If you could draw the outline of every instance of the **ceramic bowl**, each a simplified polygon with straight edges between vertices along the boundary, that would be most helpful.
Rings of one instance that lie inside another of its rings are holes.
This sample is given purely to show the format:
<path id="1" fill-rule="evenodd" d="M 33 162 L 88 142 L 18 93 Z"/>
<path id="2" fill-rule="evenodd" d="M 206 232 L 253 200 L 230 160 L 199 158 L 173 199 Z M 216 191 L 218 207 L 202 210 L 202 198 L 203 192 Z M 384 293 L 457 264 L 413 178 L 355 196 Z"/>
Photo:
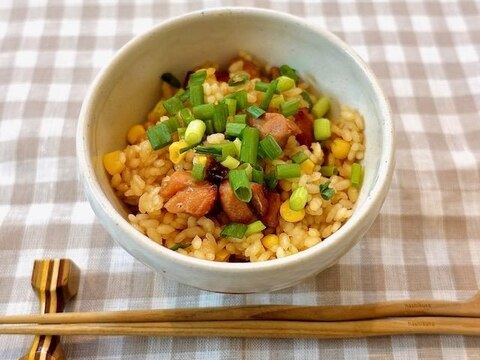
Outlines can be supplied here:
<path id="1" fill-rule="evenodd" d="M 389 188 L 394 166 L 394 149 L 393 126 L 388 104 L 373 74 L 353 50 L 331 33 L 311 26 L 299 18 L 278 12 L 251 8 L 223 8 L 195 12 L 164 22 L 128 42 L 99 74 L 90 89 L 82 106 L 77 133 L 77 152 L 80 177 L 91 205 L 99 220 L 112 237 L 130 254 L 149 267 L 179 282 L 210 291 L 236 293 L 264 292 L 289 287 L 330 267 L 360 240 L 377 216 Z M 353 215 L 338 231 L 316 246 L 288 257 L 257 263 L 221 263 L 193 258 L 179 254 L 157 244 L 133 228 L 127 220 L 127 212 L 113 192 L 102 164 L 102 154 L 125 147 L 125 135 L 130 126 L 143 120 L 156 102 L 159 91 L 159 75 L 166 71 L 183 74 L 193 66 L 209 61 L 224 63 L 236 55 L 240 48 L 272 64 L 290 63 L 302 76 L 323 92 L 356 109 L 365 117 L 366 150 L 363 164 L 365 168 L 364 182 Z"/>

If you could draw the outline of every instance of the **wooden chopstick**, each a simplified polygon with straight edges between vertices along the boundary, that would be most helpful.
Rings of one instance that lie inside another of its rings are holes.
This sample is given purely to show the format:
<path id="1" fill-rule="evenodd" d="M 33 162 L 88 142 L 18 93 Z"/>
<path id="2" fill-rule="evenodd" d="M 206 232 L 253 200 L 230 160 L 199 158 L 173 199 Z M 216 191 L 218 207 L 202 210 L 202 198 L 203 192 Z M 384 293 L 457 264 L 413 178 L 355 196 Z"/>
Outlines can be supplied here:
<path id="1" fill-rule="evenodd" d="M 197 308 L 188 308 L 145 310 L 133 310 L 109 312 L 85 312 L 63 313 L 36 315 L 13 315 L 0 317 L 0 324 L 17 323 L 27 323 L 50 324 L 60 323 L 64 324 L 81 323 L 122 323 L 145 322 L 208 321 L 256 320 L 322 321 L 340 321 L 374 319 L 390 317 L 421 316 L 437 316 L 480 317 L 480 294 L 464 301 L 418 300 L 390 301 L 361 305 L 323 306 L 273 305 L 261 305 Z"/>
<path id="2" fill-rule="evenodd" d="M 9 324 L 0 326 L 0 334 L 23 334 L 46 335 L 86 335 L 111 336 L 120 335 L 143 336 L 170 336 L 183 337 L 188 336 L 213 337 L 237 337 L 246 338 L 250 337 L 271 338 L 342 338 L 380 336 L 404 334 L 444 334 L 467 335 L 480 335 L 480 319 L 463 317 L 408 317 L 404 318 L 395 318 L 357 321 L 327 322 L 277 321 L 258 320 L 244 321 L 154 322 L 145 323 L 66 324 L 29 325 Z"/>

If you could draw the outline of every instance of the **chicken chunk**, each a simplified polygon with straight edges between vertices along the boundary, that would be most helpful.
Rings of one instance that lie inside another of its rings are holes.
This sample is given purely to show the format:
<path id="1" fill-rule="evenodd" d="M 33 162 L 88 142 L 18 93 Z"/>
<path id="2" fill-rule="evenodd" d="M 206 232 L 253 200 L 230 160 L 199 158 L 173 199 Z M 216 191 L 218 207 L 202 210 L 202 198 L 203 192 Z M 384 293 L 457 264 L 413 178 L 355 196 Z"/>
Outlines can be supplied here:
<path id="1" fill-rule="evenodd" d="M 262 118 L 258 120 L 250 119 L 250 124 L 255 127 L 259 130 L 262 138 L 268 135 L 272 135 L 279 145 L 283 148 L 285 145 L 289 137 L 293 135 L 297 135 L 301 133 L 301 129 L 292 121 L 288 119 L 281 114 L 277 113 L 266 113 Z"/>
<path id="2" fill-rule="evenodd" d="M 224 180 L 221 184 L 219 190 L 219 196 L 222 207 L 224 211 L 231 221 L 236 222 L 247 224 L 252 222 L 255 218 L 255 217 L 252 211 L 249 207 L 248 204 L 238 199 L 233 191 L 230 184 L 228 180 Z"/>
<path id="3" fill-rule="evenodd" d="M 164 206 L 170 213 L 187 213 L 196 216 L 202 216 L 207 214 L 213 208 L 217 194 L 217 186 L 211 184 L 205 183 L 200 185 L 189 186 L 179 191 L 174 195 L 170 199 Z"/>

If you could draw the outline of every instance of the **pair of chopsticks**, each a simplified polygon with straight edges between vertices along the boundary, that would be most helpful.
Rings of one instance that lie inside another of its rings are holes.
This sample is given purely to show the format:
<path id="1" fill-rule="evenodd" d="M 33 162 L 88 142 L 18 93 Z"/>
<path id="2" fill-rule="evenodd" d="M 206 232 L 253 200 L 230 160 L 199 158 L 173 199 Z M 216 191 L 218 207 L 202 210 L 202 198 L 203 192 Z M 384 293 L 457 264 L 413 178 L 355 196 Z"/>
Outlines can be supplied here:
<path id="1" fill-rule="evenodd" d="M 339 338 L 377 336 L 404 334 L 437 334 L 480 335 L 480 292 L 473 297 L 464 301 L 419 300 L 391 301 L 362 305 L 338 306 L 259 305 L 204 308 L 190 308 L 101 312 L 88 312 L 33 315 L 17 315 L 0 317 L 0 334 L 69 335 L 92 335 L 179 336 L 252 337 L 285 338 Z"/>

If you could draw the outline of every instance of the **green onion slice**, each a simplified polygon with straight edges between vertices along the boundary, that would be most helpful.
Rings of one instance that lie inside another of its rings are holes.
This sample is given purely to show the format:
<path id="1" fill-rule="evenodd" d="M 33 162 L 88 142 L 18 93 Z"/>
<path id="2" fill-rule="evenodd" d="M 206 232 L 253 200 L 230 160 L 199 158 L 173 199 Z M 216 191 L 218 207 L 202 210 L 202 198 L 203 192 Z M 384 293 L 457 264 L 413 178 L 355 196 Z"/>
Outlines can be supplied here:
<path id="1" fill-rule="evenodd" d="M 202 85 L 206 78 L 206 70 L 201 70 L 203 71 L 198 71 L 191 74 L 189 78 L 188 85 L 188 87 L 190 87 L 194 85 Z"/>
<path id="2" fill-rule="evenodd" d="M 331 125 L 330 120 L 329 120 L 325 118 L 321 118 L 319 119 L 315 119 L 314 122 L 314 136 L 317 141 L 321 141 L 329 139 L 331 136 Z"/>
<path id="3" fill-rule="evenodd" d="M 220 234 L 220 236 L 228 238 L 234 238 L 241 239 L 244 237 L 247 230 L 247 225 L 239 223 L 230 223 L 223 228 Z"/>
<path id="4" fill-rule="evenodd" d="M 288 77 L 296 81 L 298 80 L 298 76 L 296 70 L 290 67 L 289 65 L 285 64 L 280 66 L 280 74 Z"/>
<path id="5" fill-rule="evenodd" d="M 228 174 L 230 184 L 235 194 L 238 199 L 244 202 L 249 202 L 252 197 L 252 193 L 249 180 L 245 170 L 241 169 L 230 170 L 229 175 Z"/>
<path id="6" fill-rule="evenodd" d="M 234 137 L 239 138 L 242 132 L 246 127 L 248 125 L 240 123 L 235 123 L 231 122 L 233 123 L 227 123 L 226 125 L 225 136 L 230 137 Z"/>
<path id="7" fill-rule="evenodd" d="M 258 147 L 259 139 L 259 130 L 255 128 L 247 126 L 242 132 L 242 144 L 240 154 L 240 160 L 246 163 L 255 164 L 257 160 Z"/>
<path id="8" fill-rule="evenodd" d="M 168 114 L 172 116 L 176 115 L 179 111 L 185 107 L 182 101 L 177 97 L 173 96 L 163 102 L 163 105 Z"/>
<path id="9" fill-rule="evenodd" d="M 308 156 L 302 151 L 298 151 L 300 152 L 295 153 L 291 158 L 295 163 L 300 164 L 304 162 L 304 161 L 308 159 Z"/>
<path id="10" fill-rule="evenodd" d="M 212 119 L 213 118 L 215 105 L 213 104 L 202 104 L 193 107 L 193 113 L 195 117 L 196 118 L 202 120 Z"/>
<path id="11" fill-rule="evenodd" d="M 363 170 L 361 165 L 357 163 L 353 163 L 351 167 L 351 174 L 350 179 L 352 186 L 353 186 L 358 189 L 360 187 L 362 180 Z"/>
<path id="12" fill-rule="evenodd" d="M 307 189 L 303 186 L 300 186 L 292 192 L 292 193 L 289 200 L 289 205 L 292 210 L 298 211 L 304 209 L 306 205 L 308 198 L 308 193 Z"/>
<path id="13" fill-rule="evenodd" d="M 268 108 L 270 104 L 272 98 L 277 89 L 278 80 L 276 79 L 269 84 L 269 86 L 266 91 L 265 95 L 262 100 L 260 107 L 264 110 L 266 111 Z"/>
<path id="14" fill-rule="evenodd" d="M 315 116 L 316 118 L 320 118 L 324 117 L 327 112 L 329 111 L 330 107 L 330 101 L 328 97 L 324 96 L 323 96 L 313 105 L 312 112 Z"/>
<path id="15" fill-rule="evenodd" d="M 286 117 L 296 114 L 299 108 L 300 100 L 295 98 L 286 101 L 280 104 L 280 110 L 282 114 Z"/>
<path id="16" fill-rule="evenodd" d="M 204 95 L 203 86 L 201 85 L 192 85 L 189 90 L 190 90 L 190 94 L 189 96 L 190 102 L 192 106 L 196 106 L 200 105 L 204 103 Z"/>
<path id="17" fill-rule="evenodd" d="M 192 120 L 188 125 L 185 134 L 185 141 L 190 145 L 197 144 L 201 142 L 206 131 L 206 125 L 203 121 L 199 120 L 195 119 L 197 120 Z"/>
<path id="18" fill-rule="evenodd" d="M 258 233 L 266 229 L 266 226 L 259 220 L 249 224 L 247 227 L 246 232 L 244 236 L 247 237 L 253 234 Z"/>
<path id="19" fill-rule="evenodd" d="M 264 139 L 260 141 L 260 147 L 265 155 L 268 159 L 273 160 L 279 157 L 282 153 L 282 149 L 278 143 L 276 141 L 271 135 L 267 135 Z"/>
<path id="20" fill-rule="evenodd" d="M 191 175 L 192 177 L 193 178 L 197 180 L 204 180 L 205 178 L 205 165 L 200 163 L 197 163 L 193 164 Z"/>
<path id="21" fill-rule="evenodd" d="M 321 166 L 320 173 L 321 171 L 322 176 L 329 177 L 333 176 L 338 174 L 338 169 L 333 165 L 324 165 L 326 166 Z"/>
<path id="22" fill-rule="evenodd" d="M 300 177 L 301 174 L 301 170 L 300 165 L 295 163 L 290 163 L 292 164 L 280 164 L 276 165 L 276 176 L 278 180 L 292 178 Z"/>
<path id="23" fill-rule="evenodd" d="M 230 86 L 238 86 L 244 84 L 247 80 L 248 82 L 249 78 L 248 74 L 244 73 L 235 73 L 237 74 L 233 74 L 231 78 L 229 79 L 228 84 Z"/>
<path id="24" fill-rule="evenodd" d="M 249 115 L 256 119 L 257 119 L 263 115 L 264 113 L 265 115 L 265 110 L 255 105 L 251 105 L 253 106 L 248 107 L 246 111 Z"/>
<path id="25" fill-rule="evenodd" d="M 168 126 L 162 123 L 154 126 L 147 130 L 147 137 L 153 149 L 156 150 L 160 149 L 171 143 L 172 139 Z"/>
<path id="26" fill-rule="evenodd" d="M 196 145 L 195 150 L 196 153 L 213 155 L 220 156 L 222 155 L 222 151 L 220 148 L 204 146 L 197 146 Z"/>
<path id="27" fill-rule="evenodd" d="M 323 183 L 319 185 L 321 197 L 325 200 L 330 200 L 335 194 L 335 189 L 329 187 L 330 183 L 330 180 L 328 180 Z"/>

